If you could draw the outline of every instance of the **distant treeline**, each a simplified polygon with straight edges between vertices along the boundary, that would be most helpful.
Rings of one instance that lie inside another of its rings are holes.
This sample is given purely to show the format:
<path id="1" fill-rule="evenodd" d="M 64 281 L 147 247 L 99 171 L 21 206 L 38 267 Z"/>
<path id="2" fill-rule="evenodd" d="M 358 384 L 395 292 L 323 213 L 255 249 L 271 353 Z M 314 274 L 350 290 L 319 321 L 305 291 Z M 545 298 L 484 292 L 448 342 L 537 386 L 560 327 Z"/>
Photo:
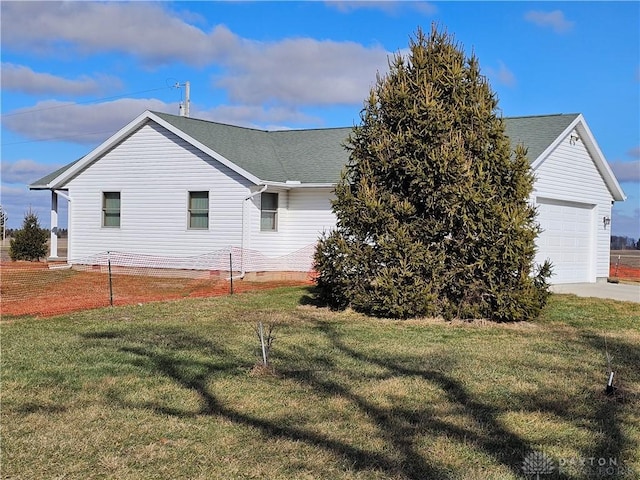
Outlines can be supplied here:
<path id="1" fill-rule="evenodd" d="M 636 241 L 635 239 L 625 236 L 618 236 L 612 235 L 610 245 L 611 250 L 635 249 L 640 250 L 640 238 Z"/>
<path id="2" fill-rule="evenodd" d="M 21 229 L 15 228 L 7 228 L 5 232 L 6 237 L 9 238 L 14 237 L 16 232 Z M 61 238 L 66 238 L 68 235 L 68 230 L 63 228 L 58 228 L 58 237 Z M 42 229 L 48 232 L 51 231 L 48 229 Z M 0 232 L 0 240 L 1 238 L 2 232 Z"/>

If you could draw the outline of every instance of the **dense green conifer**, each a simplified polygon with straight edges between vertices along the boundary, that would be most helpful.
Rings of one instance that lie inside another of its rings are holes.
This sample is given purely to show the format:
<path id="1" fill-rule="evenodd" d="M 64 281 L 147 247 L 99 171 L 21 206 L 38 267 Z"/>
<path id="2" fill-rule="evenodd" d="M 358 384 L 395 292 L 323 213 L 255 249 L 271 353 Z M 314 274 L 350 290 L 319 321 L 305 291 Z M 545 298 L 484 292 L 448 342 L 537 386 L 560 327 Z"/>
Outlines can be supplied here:
<path id="1" fill-rule="evenodd" d="M 350 307 L 371 315 L 398 318 L 437 315 L 447 318 L 487 318 L 500 321 L 516 321 L 536 317 L 547 299 L 548 262 L 533 272 L 537 227 L 534 208 L 529 202 L 534 181 L 524 146 L 511 149 L 502 118 L 497 114 L 497 101 L 474 56 L 467 58 L 448 33 L 441 33 L 434 27 L 428 35 L 419 30 L 410 42 L 408 56 L 394 55 L 387 75 L 378 77 L 361 113 L 361 124 L 355 127 L 346 144 L 351 158 L 336 189 L 333 205 L 338 227 L 321 239 L 315 257 L 319 298 L 335 308 Z"/>

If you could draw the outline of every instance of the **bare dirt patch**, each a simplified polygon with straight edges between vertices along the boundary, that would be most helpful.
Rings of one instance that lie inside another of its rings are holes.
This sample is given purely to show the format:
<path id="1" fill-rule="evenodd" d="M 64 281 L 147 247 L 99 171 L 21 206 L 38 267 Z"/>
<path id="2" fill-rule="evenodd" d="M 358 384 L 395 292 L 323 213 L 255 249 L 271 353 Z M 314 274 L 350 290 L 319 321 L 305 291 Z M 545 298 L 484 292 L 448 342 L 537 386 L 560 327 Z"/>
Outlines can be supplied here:
<path id="1" fill-rule="evenodd" d="M 113 300 L 113 305 L 125 305 L 186 298 L 219 296 L 231 294 L 231 285 L 229 281 L 222 279 L 165 278 L 156 276 L 134 275 L 113 275 L 110 289 L 108 273 L 96 271 L 80 271 L 62 268 L 50 269 L 48 263 L 38 262 L 3 262 L 0 288 L 1 300 L 1 313 L 3 317 L 10 316 L 30 315 L 46 317 L 77 311 L 108 306 Z M 283 286 L 308 285 L 311 281 L 293 281 L 289 280 L 260 282 L 250 282 L 235 280 L 233 286 L 234 293 L 271 289 Z"/>

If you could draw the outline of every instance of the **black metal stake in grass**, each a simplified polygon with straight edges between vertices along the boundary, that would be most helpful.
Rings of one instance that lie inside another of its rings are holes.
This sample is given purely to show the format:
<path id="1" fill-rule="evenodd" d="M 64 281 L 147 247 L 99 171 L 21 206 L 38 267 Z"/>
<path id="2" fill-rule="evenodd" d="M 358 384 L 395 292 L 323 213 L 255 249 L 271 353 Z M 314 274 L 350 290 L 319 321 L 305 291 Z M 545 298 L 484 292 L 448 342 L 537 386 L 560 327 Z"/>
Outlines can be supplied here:
<path id="1" fill-rule="evenodd" d="M 232 254 L 230 251 L 229 255 L 230 275 L 230 295 L 233 295 L 233 273 L 232 258 Z"/>
<path id="2" fill-rule="evenodd" d="M 112 278 L 111 265 L 110 256 L 110 252 L 107 252 L 108 258 L 108 268 L 109 284 L 110 302 L 110 306 L 113 306 L 113 297 Z"/>
<path id="3" fill-rule="evenodd" d="M 608 379 L 607 384 L 605 389 L 605 393 L 609 396 L 613 396 L 617 389 L 613 384 L 614 374 L 612 367 L 612 357 L 609 353 L 607 343 L 607 339 L 606 335 L 604 339 L 605 343 L 605 353 L 607 361 L 608 371 L 607 370 L 608 375 Z"/>

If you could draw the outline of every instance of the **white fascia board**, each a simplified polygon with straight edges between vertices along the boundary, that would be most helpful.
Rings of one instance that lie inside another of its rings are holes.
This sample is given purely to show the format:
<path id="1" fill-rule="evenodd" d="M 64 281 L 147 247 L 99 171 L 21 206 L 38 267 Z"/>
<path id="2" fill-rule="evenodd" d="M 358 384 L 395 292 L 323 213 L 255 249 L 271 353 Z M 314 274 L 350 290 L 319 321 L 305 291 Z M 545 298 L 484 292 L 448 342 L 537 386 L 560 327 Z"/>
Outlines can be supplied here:
<path id="1" fill-rule="evenodd" d="M 227 159 L 222 155 L 216 152 L 172 125 L 159 117 L 148 111 L 148 118 L 152 120 L 165 128 L 184 140 L 224 165 L 256 185 L 261 184 L 265 184 L 258 177 L 243 169 L 233 162 Z"/>
<path id="2" fill-rule="evenodd" d="M 532 171 L 535 171 L 555 148 L 575 129 L 580 133 L 587 149 L 594 160 L 597 169 L 602 176 L 614 200 L 619 201 L 624 201 L 626 197 L 600 149 L 582 114 L 579 114 L 571 123 L 531 164 Z"/>
<path id="3" fill-rule="evenodd" d="M 580 114 L 581 123 L 580 121 L 576 127 L 576 128 L 585 142 L 587 148 L 591 153 L 595 161 L 597 169 L 603 177 L 608 188 L 615 201 L 624 201 L 627 197 L 621 187 L 602 152 L 599 147 L 591 131 Z"/>
<path id="4" fill-rule="evenodd" d="M 61 188 L 80 171 L 93 162 L 97 158 L 121 141 L 133 131 L 146 122 L 150 115 L 150 111 L 145 111 L 93 150 L 74 165 L 60 174 L 46 185 L 46 189 L 57 189 Z"/>

